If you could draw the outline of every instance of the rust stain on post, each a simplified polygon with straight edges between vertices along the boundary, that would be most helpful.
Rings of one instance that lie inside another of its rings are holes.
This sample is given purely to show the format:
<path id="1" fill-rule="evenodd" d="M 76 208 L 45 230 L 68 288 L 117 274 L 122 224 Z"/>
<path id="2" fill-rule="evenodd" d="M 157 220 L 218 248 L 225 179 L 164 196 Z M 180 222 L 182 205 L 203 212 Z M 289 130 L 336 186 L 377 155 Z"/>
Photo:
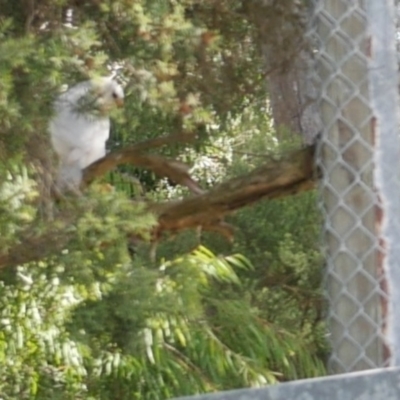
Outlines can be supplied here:
<path id="1" fill-rule="evenodd" d="M 381 309 L 381 315 L 382 319 L 380 328 L 381 328 L 382 337 L 387 338 L 388 321 L 389 311 L 388 296 L 389 287 L 385 270 L 385 265 L 387 254 L 387 246 L 385 238 L 383 234 L 383 225 L 385 217 L 385 212 L 383 199 L 377 187 L 376 189 L 377 193 L 377 203 L 375 207 L 376 221 L 376 234 L 378 238 L 377 261 L 377 269 L 379 284 L 381 290 L 383 294 L 380 295 Z M 375 152 L 379 137 L 378 120 L 374 115 L 371 119 L 372 142 Z M 383 342 L 383 360 L 385 365 L 389 365 L 392 356 L 390 348 L 384 339 Z"/>

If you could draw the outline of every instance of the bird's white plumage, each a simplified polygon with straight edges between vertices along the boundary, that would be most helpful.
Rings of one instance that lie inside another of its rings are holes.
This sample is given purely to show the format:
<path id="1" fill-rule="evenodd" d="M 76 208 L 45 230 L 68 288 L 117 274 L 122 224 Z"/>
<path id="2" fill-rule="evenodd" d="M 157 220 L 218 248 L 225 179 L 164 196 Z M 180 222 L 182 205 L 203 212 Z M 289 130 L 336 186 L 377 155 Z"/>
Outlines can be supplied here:
<path id="1" fill-rule="evenodd" d="M 110 78 L 99 78 L 99 79 L 83 82 L 74 86 L 59 96 L 55 103 L 55 114 L 49 125 L 52 145 L 59 157 L 60 164 L 57 181 L 58 186 L 62 191 L 66 188 L 78 188 L 82 177 L 82 170 L 92 163 L 105 156 L 106 152 L 106 142 L 109 136 L 110 122 L 107 112 L 115 103 L 120 104 L 124 96 L 121 86 Z M 92 102 L 94 110 L 83 111 L 80 104 L 86 102 Z"/>

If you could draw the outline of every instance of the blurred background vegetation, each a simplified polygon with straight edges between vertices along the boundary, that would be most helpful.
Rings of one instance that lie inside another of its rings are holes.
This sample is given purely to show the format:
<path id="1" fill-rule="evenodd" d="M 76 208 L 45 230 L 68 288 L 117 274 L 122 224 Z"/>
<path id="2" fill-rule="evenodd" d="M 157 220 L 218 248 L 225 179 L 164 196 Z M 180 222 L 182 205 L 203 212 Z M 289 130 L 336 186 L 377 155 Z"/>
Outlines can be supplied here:
<path id="1" fill-rule="evenodd" d="M 248 171 L 287 150 L 301 146 L 307 135 L 284 115 L 285 103 L 274 89 L 300 65 L 298 54 L 307 50 L 303 37 L 308 4 L 300 1 L 216 0 L 92 0 L 83 2 L 70 0 L 0 0 L 0 398 L 5 399 L 165 399 L 183 395 L 270 384 L 280 381 L 323 375 L 327 350 L 323 320 L 324 308 L 320 288 L 323 261 L 319 249 L 320 219 L 313 191 L 277 201 L 262 201 L 231 216 L 228 221 L 236 229 L 233 243 L 214 233 L 184 232 L 164 237 L 158 245 L 155 258 L 149 257 L 151 244 L 141 243 L 132 250 L 128 238 L 133 235 L 148 236 L 156 220 L 131 198 L 159 201 L 184 197 L 187 191 L 149 173 L 126 165 L 105 177 L 116 189 L 108 192 L 96 183 L 79 198 L 69 198 L 56 204 L 50 193 L 56 160 L 49 143 L 47 128 L 53 101 L 63 86 L 108 73 L 110 66 L 115 66 L 127 92 L 125 110 L 113 116 L 112 134 L 108 145 L 111 150 L 154 137 L 175 133 L 197 133 L 196 144 L 174 144 L 158 153 L 191 164 L 193 175 L 207 188 Z"/>

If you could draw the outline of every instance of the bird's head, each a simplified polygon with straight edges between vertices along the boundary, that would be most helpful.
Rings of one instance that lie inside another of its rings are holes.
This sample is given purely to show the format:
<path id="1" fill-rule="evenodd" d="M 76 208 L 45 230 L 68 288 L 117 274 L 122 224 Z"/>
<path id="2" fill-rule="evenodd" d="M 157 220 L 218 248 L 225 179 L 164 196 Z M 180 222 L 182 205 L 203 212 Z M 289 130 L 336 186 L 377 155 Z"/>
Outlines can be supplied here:
<path id="1" fill-rule="evenodd" d="M 107 112 L 116 106 L 119 107 L 123 106 L 124 100 L 124 92 L 122 87 L 116 81 L 111 78 L 100 78 L 93 80 L 92 84 L 96 97 L 96 102 L 98 106 L 103 112 Z"/>

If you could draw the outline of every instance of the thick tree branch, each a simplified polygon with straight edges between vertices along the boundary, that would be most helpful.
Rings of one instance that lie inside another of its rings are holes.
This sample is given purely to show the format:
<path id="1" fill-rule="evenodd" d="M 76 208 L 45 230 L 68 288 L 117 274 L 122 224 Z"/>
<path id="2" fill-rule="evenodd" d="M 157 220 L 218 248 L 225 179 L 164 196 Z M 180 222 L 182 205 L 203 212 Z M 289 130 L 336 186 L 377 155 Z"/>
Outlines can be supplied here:
<path id="1" fill-rule="evenodd" d="M 213 188 L 208 192 L 179 201 L 153 205 L 150 209 L 158 215 L 159 227 L 159 232 L 179 230 L 201 226 L 207 227 L 219 222 L 226 215 L 265 198 L 271 199 L 291 195 L 314 188 L 315 183 L 314 162 L 314 147 L 308 147 L 287 155 L 279 160 L 271 160 L 257 169 L 246 175 L 232 179 Z"/>
<path id="2" fill-rule="evenodd" d="M 254 203 L 262 199 L 271 199 L 288 196 L 300 192 L 312 189 L 315 184 L 316 175 L 314 169 L 314 147 L 312 146 L 291 153 L 278 160 L 270 160 L 260 167 L 246 175 L 232 179 L 213 188 L 209 191 L 180 200 L 157 204 L 149 204 L 148 209 L 156 214 L 158 218 L 158 226 L 155 233 L 157 237 L 164 232 L 170 232 L 199 227 L 205 229 L 218 231 L 228 236 L 232 234 L 232 228 L 222 221 L 223 217 L 239 209 Z M 4 254 L 0 254 L 0 268 L 15 266 L 30 262 L 37 261 L 65 248 L 70 238 L 66 237 L 64 228 L 58 230 L 54 227 L 41 236 L 30 236 L 29 232 L 20 237 L 19 244 Z M 164 163 L 162 157 L 139 155 L 136 150 L 126 149 L 109 155 L 102 160 L 89 167 L 85 173 L 85 179 L 90 182 L 90 176 L 98 176 L 101 171 L 108 171 L 110 166 L 133 161 L 135 165 L 151 168 L 161 174 L 166 173 L 161 168 L 172 168 L 168 163 Z M 65 221 L 60 217 L 61 226 L 65 226 Z M 186 175 L 182 172 L 183 181 Z"/>

